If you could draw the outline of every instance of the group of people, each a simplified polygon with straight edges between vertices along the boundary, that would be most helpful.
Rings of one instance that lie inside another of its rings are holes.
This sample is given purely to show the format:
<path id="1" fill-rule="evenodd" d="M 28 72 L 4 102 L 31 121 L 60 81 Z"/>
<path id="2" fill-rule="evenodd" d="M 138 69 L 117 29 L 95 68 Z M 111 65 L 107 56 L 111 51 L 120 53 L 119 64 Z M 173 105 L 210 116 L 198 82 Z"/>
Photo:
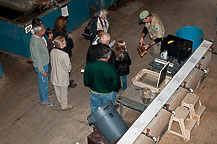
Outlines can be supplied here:
<path id="1" fill-rule="evenodd" d="M 30 50 L 31 56 L 35 70 L 38 76 L 38 83 L 40 99 L 40 103 L 45 106 L 49 107 L 54 105 L 54 103 L 48 100 L 48 96 L 51 95 L 48 91 L 49 81 L 49 73 L 52 75 L 50 81 L 54 87 L 55 93 L 60 104 L 62 111 L 71 110 L 73 106 L 68 104 L 68 88 L 70 87 L 74 88 L 77 84 L 72 80 L 70 80 L 71 64 L 71 58 L 72 54 L 71 50 L 74 46 L 73 41 L 68 35 L 66 31 L 67 25 L 67 17 L 59 16 L 56 20 L 54 25 L 54 29 L 48 28 L 46 30 L 40 18 L 34 18 L 32 21 L 32 25 L 33 29 L 32 36 L 30 40 Z M 46 32 L 48 38 L 46 41 L 44 36 Z M 49 67 L 51 67 L 51 71 L 49 72 Z"/>
<path id="2" fill-rule="evenodd" d="M 90 97 L 91 113 L 95 112 L 100 107 L 111 100 L 115 105 L 116 93 L 127 88 L 127 76 L 130 72 L 131 60 L 126 47 L 126 42 L 122 40 L 116 41 L 111 39 L 110 28 L 108 16 L 108 11 L 102 8 L 97 15 L 97 19 L 95 27 L 95 32 L 93 36 L 90 40 L 91 45 L 88 49 L 86 57 L 86 64 L 83 77 L 84 85 L 90 89 Z M 73 47 L 73 41 L 67 34 L 66 30 L 67 22 L 67 17 L 59 16 L 55 22 L 54 29 L 48 28 L 46 32 L 48 36 L 47 42 L 44 38 L 45 30 L 44 26 L 40 20 L 33 20 L 32 24 L 33 26 L 33 33 L 30 42 L 31 55 L 35 70 L 38 75 L 38 81 L 41 105 L 52 106 L 55 104 L 48 100 L 48 85 L 49 63 L 51 64 L 51 82 L 54 87 L 57 98 L 63 111 L 72 109 L 72 105 L 68 105 L 68 86 L 76 87 L 75 83 L 69 79 L 71 68 L 71 58 L 72 54 L 71 50 Z M 158 16 L 148 11 L 142 11 L 140 14 L 140 18 L 139 23 L 143 23 L 145 25 L 140 38 L 139 42 L 141 46 L 144 45 L 146 49 L 153 47 L 153 56 L 160 51 L 160 45 L 165 33 L 164 27 Z M 143 40 L 148 33 L 152 41 L 148 44 Z"/>
<path id="3" fill-rule="evenodd" d="M 91 44 L 88 50 L 86 58 L 86 66 L 84 72 L 84 85 L 90 88 L 90 97 L 91 113 L 95 112 L 98 108 L 106 103 L 111 100 L 115 106 L 116 94 L 121 88 L 121 83 L 120 76 L 122 79 L 122 88 L 124 91 L 127 87 L 127 76 L 130 71 L 131 60 L 128 54 L 126 47 L 126 42 L 122 40 L 118 41 L 111 40 L 111 35 L 109 29 L 109 22 L 107 17 L 108 13 L 107 10 L 100 10 L 96 26 L 96 31 L 94 37 L 90 40 Z"/>
<path id="4" fill-rule="evenodd" d="M 110 100 L 115 104 L 116 94 L 121 89 L 121 85 L 120 78 L 121 77 L 123 92 L 127 87 L 127 76 L 130 72 L 131 60 L 126 48 L 126 42 L 122 40 L 117 41 L 111 41 L 111 37 L 109 29 L 109 21 L 102 23 L 103 20 L 107 20 L 107 12 L 103 11 L 103 14 L 99 15 L 97 23 L 97 31 L 93 39 L 90 40 L 91 44 L 92 44 L 89 48 L 87 53 L 86 62 L 86 66 L 84 72 L 84 85 L 90 88 L 90 98 L 91 112 L 94 112 L 100 107 L 106 103 Z M 142 32 L 139 42 L 140 45 L 145 47 L 146 51 L 147 50 L 152 47 L 152 51 L 151 55 L 156 56 L 160 51 L 160 43 L 164 37 L 165 33 L 164 27 L 161 21 L 157 15 L 145 10 L 140 13 L 139 23 L 145 25 Z M 150 44 L 146 44 L 145 38 L 148 33 L 151 40 Z M 116 43 L 114 47 L 114 42 Z"/>

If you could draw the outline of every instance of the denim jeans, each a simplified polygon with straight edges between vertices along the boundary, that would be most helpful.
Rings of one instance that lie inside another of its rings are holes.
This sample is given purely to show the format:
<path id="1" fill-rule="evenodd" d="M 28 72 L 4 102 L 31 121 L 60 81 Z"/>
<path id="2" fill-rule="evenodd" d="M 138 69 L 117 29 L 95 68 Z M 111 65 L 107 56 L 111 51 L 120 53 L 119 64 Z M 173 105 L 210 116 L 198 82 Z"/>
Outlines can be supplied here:
<path id="1" fill-rule="evenodd" d="M 40 71 L 39 71 L 37 67 L 34 67 L 36 72 L 37 72 L 38 76 L 38 85 L 39 89 L 40 101 L 41 102 L 43 103 L 48 101 L 48 77 L 50 76 L 44 77 Z M 43 68 L 45 71 L 46 72 L 49 74 L 49 64 L 48 64 L 44 66 L 43 67 Z"/>
<path id="2" fill-rule="evenodd" d="M 127 75 L 123 75 L 124 76 L 121 76 L 122 82 L 122 86 L 123 92 L 127 87 Z"/>
<path id="3" fill-rule="evenodd" d="M 106 94 L 99 94 L 93 93 L 91 90 L 90 92 L 90 101 L 91 109 L 91 113 L 95 112 L 98 108 L 105 104 L 110 100 L 112 101 L 115 106 L 116 92 L 111 91 L 113 92 Z"/>

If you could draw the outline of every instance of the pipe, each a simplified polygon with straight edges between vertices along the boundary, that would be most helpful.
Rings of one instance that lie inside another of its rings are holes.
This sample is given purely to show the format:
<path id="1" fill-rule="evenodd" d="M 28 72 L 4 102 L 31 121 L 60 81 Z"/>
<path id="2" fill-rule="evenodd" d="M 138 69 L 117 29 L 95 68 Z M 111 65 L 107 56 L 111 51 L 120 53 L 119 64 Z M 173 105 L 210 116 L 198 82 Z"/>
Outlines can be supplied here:
<path id="1" fill-rule="evenodd" d="M 153 140 L 155 144 L 156 143 L 158 142 L 158 139 L 155 137 L 151 135 L 150 134 L 150 129 L 147 128 L 146 131 L 146 133 L 144 132 L 141 133 L 143 134 L 147 137 Z"/>

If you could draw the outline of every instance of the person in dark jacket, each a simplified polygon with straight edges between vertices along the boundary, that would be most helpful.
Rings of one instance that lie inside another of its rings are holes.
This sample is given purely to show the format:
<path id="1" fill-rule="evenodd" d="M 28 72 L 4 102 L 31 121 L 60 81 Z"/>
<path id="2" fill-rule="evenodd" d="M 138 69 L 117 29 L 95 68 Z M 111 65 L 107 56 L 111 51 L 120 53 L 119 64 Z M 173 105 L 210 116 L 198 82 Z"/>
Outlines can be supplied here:
<path id="1" fill-rule="evenodd" d="M 131 59 L 130 58 L 127 51 L 126 46 L 126 42 L 122 40 L 116 42 L 116 45 L 113 50 L 114 50 L 117 66 L 119 73 L 122 79 L 122 84 L 123 92 L 127 87 L 127 76 L 130 72 Z"/>
<path id="2" fill-rule="evenodd" d="M 54 25 L 53 36 L 54 39 L 59 36 L 63 36 L 64 37 L 67 44 L 66 46 L 63 50 L 67 53 L 71 61 L 72 53 L 71 49 L 75 46 L 74 45 L 72 38 L 69 37 L 67 33 L 67 17 L 59 16 L 56 20 Z M 72 88 L 76 87 L 77 85 L 75 82 L 74 84 L 74 80 L 70 80 L 70 82 L 69 87 Z M 70 73 L 69 74 L 70 76 Z"/>
<path id="3" fill-rule="evenodd" d="M 111 42 L 111 38 L 110 34 L 106 33 L 103 33 L 100 38 L 99 43 L 96 45 L 91 45 L 88 50 L 86 58 L 86 64 L 88 64 L 88 62 L 96 60 L 100 58 L 101 57 L 100 54 L 100 48 L 105 45 L 110 47 L 111 49 L 110 45 L 111 47 L 110 43 L 114 43 L 116 41 Z M 114 66 L 115 67 L 117 67 L 115 57 L 113 50 L 111 52 L 111 56 L 108 62 Z"/>
<path id="4" fill-rule="evenodd" d="M 87 64 L 85 68 L 84 75 L 83 80 L 84 78 L 84 84 L 85 86 L 90 88 L 90 97 L 91 113 L 95 112 L 98 108 L 105 104 L 110 100 L 112 101 L 115 106 L 116 93 L 120 88 L 120 77 L 118 72 L 116 68 L 110 64 L 109 65 L 108 61 L 111 56 L 111 52 L 112 50 L 106 45 L 102 45 L 101 50 L 101 56 L 98 60 L 92 61 Z"/>
<path id="5" fill-rule="evenodd" d="M 59 16 L 56 20 L 54 25 L 53 36 L 54 39 L 59 36 L 63 36 L 65 39 L 67 43 L 67 45 L 63 50 L 68 54 L 70 59 L 71 59 L 72 55 L 71 49 L 75 46 L 74 45 L 72 38 L 69 37 L 67 33 L 67 20 L 68 22 L 67 17 Z"/>

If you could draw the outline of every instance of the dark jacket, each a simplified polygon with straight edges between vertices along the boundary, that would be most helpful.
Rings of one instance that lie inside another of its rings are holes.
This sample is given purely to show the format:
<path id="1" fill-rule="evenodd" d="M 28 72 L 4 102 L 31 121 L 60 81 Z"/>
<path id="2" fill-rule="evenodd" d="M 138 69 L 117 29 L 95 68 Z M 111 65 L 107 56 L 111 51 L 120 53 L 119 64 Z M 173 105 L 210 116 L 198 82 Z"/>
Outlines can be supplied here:
<path id="1" fill-rule="evenodd" d="M 100 58 L 101 56 L 101 47 L 106 44 L 99 43 L 96 45 L 91 45 L 88 50 L 86 58 L 86 64 L 87 64 L 92 61 L 94 61 Z M 116 60 L 115 59 L 115 55 L 113 51 L 113 49 L 111 55 L 111 56 L 108 62 L 113 65 L 113 66 L 117 68 Z"/>
<path id="2" fill-rule="evenodd" d="M 117 62 L 117 66 L 120 76 L 127 75 L 130 73 L 130 67 L 129 67 L 131 64 L 131 60 L 127 52 L 125 52 L 124 51 L 123 56 L 119 57 L 117 61 L 115 62 Z"/>
<path id="3" fill-rule="evenodd" d="M 100 59 L 100 51 L 101 47 L 98 45 L 91 45 L 88 49 L 88 50 L 86 58 L 86 64 L 87 64 L 92 61 L 96 61 L 94 60 Z"/>
<path id="4" fill-rule="evenodd" d="M 63 49 L 69 56 L 71 59 L 72 54 L 71 50 L 74 46 L 73 40 L 70 38 L 68 38 L 68 35 L 59 31 L 54 29 L 53 31 L 53 35 L 54 39 L 59 36 L 63 36 L 65 38 L 66 42 L 67 43 L 65 48 Z"/>

